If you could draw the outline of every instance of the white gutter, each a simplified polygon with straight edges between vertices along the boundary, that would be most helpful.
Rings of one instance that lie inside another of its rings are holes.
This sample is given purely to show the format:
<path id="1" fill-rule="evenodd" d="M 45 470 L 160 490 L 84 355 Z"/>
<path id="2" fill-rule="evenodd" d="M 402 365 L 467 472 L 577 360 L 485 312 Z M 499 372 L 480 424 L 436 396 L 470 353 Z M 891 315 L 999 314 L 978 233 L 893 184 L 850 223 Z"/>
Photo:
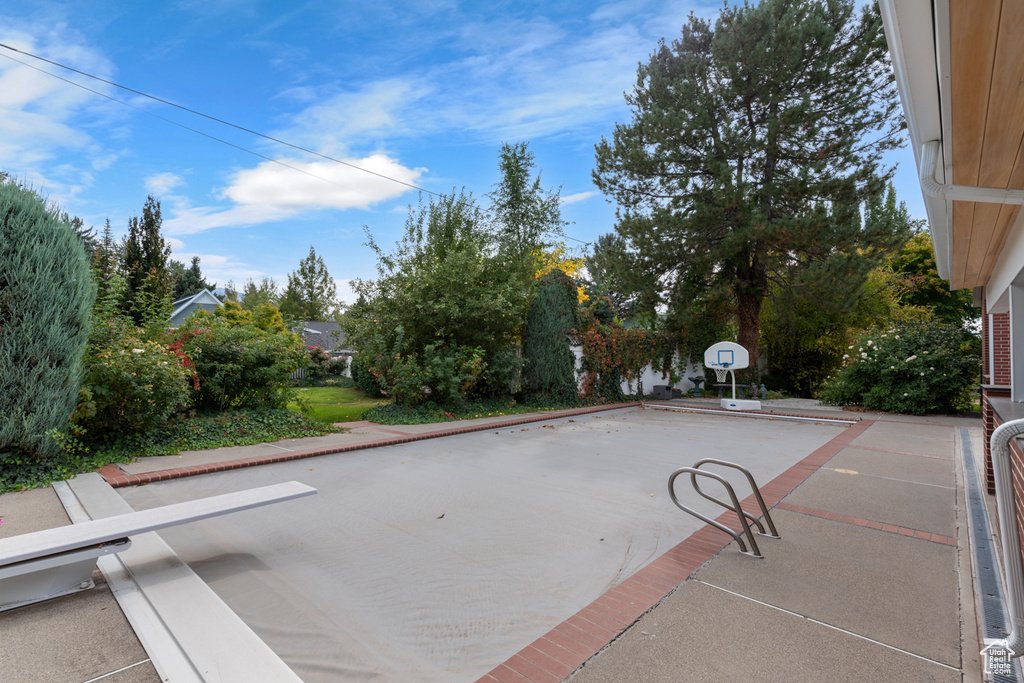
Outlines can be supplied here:
<path id="1" fill-rule="evenodd" d="M 1004 569 L 1006 573 L 1010 635 L 1004 640 L 995 641 L 995 645 L 1009 651 L 1011 657 L 1017 658 L 1024 655 L 1024 574 L 1013 494 L 1009 444 L 1011 439 L 1024 435 L 1024 418 L 1001 424 L 991 435 L 991 455 L 995 481 L 997 505 L 1002 543 Z"/>
<path id="2" fill-rule="evenodd" d="M 1017 204 L 1024 205 L 1024 190 L 968 186 L 945 184 L 936 180 L 941 144 L 937 139 L 923 144 L 921 165 L 919 171 L 921 187 L 927 195 L 944 200 L 980 202 L 1003 204 Z"/>

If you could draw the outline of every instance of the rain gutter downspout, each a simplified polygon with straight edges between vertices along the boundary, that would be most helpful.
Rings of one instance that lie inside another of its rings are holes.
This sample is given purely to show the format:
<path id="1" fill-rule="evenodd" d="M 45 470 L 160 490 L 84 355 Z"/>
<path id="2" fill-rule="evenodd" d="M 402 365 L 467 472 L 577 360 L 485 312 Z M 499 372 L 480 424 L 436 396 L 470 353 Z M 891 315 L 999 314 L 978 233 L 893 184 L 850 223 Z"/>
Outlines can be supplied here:
<path id="1" fill-rule="evenodd" d="M 943 200 L 981 202 L 1003 204 L 1017 204 L 1024 205 L 1024 190 L 956 185 L 939 183 L 936 179 L 941 143 L 937 139 L 923 144 L 920 170 L 919 173 L 922 190 L 928 195 Z"/>
<path id="2" fill-rule="evenodd" d="M 1010 633 L 1007 639 L 995 641 L 995 645 L 1009 651 L 1011 657 L 1018 658 L 1024 655 L 1024 575 L 1013 490 L 1010 462 L 1010 441 L 1015 438 L 1024 435 L 1024 418 L 1001 424 L 993 433 L 990 440 L 1002 550 L 1004 570 L 1006 574 Z"/>

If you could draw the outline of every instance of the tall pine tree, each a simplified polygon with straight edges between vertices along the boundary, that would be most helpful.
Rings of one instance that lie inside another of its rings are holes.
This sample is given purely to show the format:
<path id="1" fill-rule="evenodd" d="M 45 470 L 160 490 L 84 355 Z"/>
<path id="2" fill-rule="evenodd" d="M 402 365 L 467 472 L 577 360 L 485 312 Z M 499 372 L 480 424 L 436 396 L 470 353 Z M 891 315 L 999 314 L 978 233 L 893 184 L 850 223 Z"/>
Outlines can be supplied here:
<path id="1" fill-rule="evenodd" d="M 731 301 L 738 323 L 739 341 L 757 361 L 760 308 L 773 283 L 783 285 L 808 264 L 841 255 L 891 248 L 900 237 L 863 228 L 857 217 L 865 201 L 881 196 L 892 170 L 880 168 L 881 155 L 901 142 L 898 102 L 879 14 L 873 6 L 855 17 L 853 0 L 764 0 L 759 5 L 725 6 L 714 26 L 691 14 L 679 39 L 661 46 L 639 70 L 635 89 L 626 96 L 634 117 L 597 145 L 595 183 L 619 205 L 617 228 L 645 268 L 659 274 L 662 301 L 681 307 L 697 300 Z"/>
<path id="2" fill-rule="evenodd" d="M 281 313 L 294 319 L 309 321 L 321 321 L 330 319 L 338 312 L 339 304 L 337 297 L 336 284 L 330 275 L 322 258 L 316 254 L 315 249 L 311 244 L 309 255 L 300 261 L 299 268 L 288 275 L 288 283 L 280 304 Z"/>
<path id="3" fill-rule="evenodd" d="M 149 195 L 144 206 L 141 219 L 137 217 L 130 218 L 122 249 L 122 267 L 126 280 L 126 289 L 124 305 L 125 313 L 131 316 L 137 325 L 144 326 L 154 322 L 163 322 L 170 315 L 169 306 L 171 299 L 171 282 L 168 263 L 171 248 L 161 235 L 162 217 L 159 202 Z"/>

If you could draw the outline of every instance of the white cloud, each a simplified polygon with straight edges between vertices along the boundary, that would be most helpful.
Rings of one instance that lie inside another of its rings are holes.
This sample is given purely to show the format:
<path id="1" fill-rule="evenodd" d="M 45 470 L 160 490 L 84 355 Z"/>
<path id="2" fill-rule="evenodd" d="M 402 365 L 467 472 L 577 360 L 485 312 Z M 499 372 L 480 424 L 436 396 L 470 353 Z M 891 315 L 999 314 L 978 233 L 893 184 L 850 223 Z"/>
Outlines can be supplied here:
<path id="1" fill-rule="evenodd" d="M 561 204 L 566 205 L 576 203 L 587 199 L 596 194 L 594 191 L 587 191 L 561 197 Z"/>
<path id="2" fill-rule="evenodd" d="M 109 161 L 94 139 L 84 131 L 83 121 L 106 115 L 111 105 L 93 94 L 43 72 L 60 72 L 59 68 L 44 64 L 26 55 L 0 48 L 0 127 L 0 156 L 6 169 L 29 169 L 55 157 L 62 151 L 71 150 L 94 155 L 99 166 Z M 0 16 L 0 41 L 20 50 L 73 66 L 83 71 L 107 78 L 113 76 L 113 67 L 107 59 L 83 43 L 74 31 L 61 23 L 32 25 L 7 17 Z M 108 90 L 103 84 L 89 83 L 91 89 L 103 91 Z M 74 78 L 64 73 L 57 73 L 63 78 Z"/>
<path id="3" fill-rule="evenodd" d="M 345 154 L 348 150 L 365 145 L 365 141 L 414 132 L 416 127 L 407 117 L 415 109 L 416 105 L 430 94 L 429 88 L 412 80 L 393 78 L 368 84 L 356 91 L 333 94 L 302 110 L 281 133 L 275 136 L 329 155 Z"/>
<path id="4" fill-rule="evenodd" d="M 170 172 L 165 172 L 149 176 L 145 181 L 145 187 L 150 194 L 159 196 L 169 195 L 176 188 L 184 185 L 185 181 L 181 176 Z"/>
<path id="5" fill-rule="evenodd" d="M 220 192 L 220 196 L 233 202 L 234 206 L 224 209 L 213 207 L 190 207 L 180 203 L 173 207 L 174 217 L 163 223 L 164 231 L 170 235 L 192 234 L 219 227 L 252 225 L 279 220 L 304 212 L 322 209 L 343 210 L 353 208 L 366 208 L 378 202 L 397 197 L 411 188 L 380 176 L 387 176 L 411 185 L 416 183 L 424 169 L 409 169 L 387 155 L 378 154 L 361 159 L 345 160 L 363 170 L 331 162 L 307 162 L 291 159 L 282 161 L 292 168 L 265 161 L 256 167 L 236 172 L 229 186 Z"/>

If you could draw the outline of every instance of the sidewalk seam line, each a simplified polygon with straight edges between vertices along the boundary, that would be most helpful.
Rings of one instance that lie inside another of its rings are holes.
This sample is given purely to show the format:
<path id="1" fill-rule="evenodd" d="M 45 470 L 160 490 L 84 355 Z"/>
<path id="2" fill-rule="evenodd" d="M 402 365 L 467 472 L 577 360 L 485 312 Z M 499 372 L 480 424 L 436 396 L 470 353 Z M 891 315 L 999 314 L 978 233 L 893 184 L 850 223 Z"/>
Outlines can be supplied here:
<path id="1" fill-rule="evenodd" d="M 960 673 L 960 669 L 891 645 L 808 616 L 800 614 L 742 594 L 698 579 L 693 579 L 693 581 L 738 597 L 806 620 L 855 637 L 913 657 Z"/>

